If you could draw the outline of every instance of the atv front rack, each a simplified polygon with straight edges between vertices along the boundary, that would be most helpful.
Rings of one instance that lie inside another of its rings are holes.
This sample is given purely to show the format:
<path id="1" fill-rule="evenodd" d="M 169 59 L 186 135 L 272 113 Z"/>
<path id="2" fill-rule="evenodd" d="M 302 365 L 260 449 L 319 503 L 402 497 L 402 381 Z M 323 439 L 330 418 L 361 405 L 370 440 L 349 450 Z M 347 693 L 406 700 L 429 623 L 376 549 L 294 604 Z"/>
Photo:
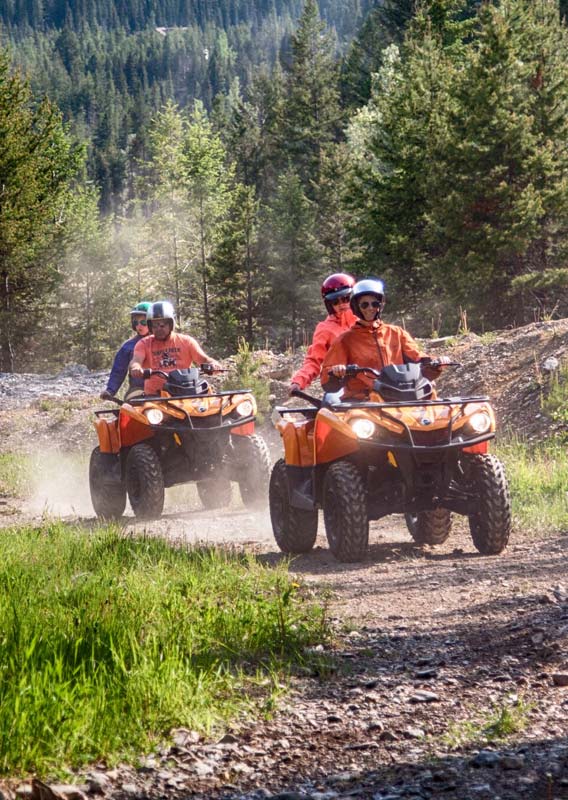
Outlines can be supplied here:
<path id="1" fill-rule="evenodd" d="M 243 394 L 252 394 L 252 389 L 240 389 L 238 390 L 229 390 L 212 393 L 197 394 L 177 395 L 168 395 L 167 397 L 159 396 L 146 396 L 133 398 L 127 402 L 133 406 L 142 405 L 148 402 L 157 403 L 191 399 L 194 400 L 215 398 L 216 397 L 225 397 Z"/>
<path id="2" fill-rule="evenodd" d="M 342 411 L 346 410 L 366 408 L 371 409 L 382 409 L 406 407 L 419 407 L 439 405 L 465 405 L 471 403 L 486 402 L 490 402 L 489 396 L 474 396 L 465 398 L 461 397 L 439 399 L 435 400 L 400 401 L 384 402 L 380 403 L 367 401 L 363 401 L 350 403 L 343 403 L 330 404 L 329 409 Z"/>

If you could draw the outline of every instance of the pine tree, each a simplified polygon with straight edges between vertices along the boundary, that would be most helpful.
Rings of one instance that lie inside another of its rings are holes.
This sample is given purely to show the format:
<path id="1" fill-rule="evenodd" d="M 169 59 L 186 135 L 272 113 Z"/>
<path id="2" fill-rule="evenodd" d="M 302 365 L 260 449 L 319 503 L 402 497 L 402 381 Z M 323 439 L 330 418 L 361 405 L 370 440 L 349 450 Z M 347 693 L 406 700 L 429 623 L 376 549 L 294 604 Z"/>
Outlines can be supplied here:
<path id="1" fill-rule="evenodd" d="M 284 121 L 284 144 L 309 196 L 313 196 L 313 187 L 319 183 L 323 149 L 338 137 L 342 121 L 339 103 L 338 76 L 336 57 L 336 44 L 330 32 L 320 18 L 316 0 L 306 0 L 303 12 L 292 40 L 292 60 L 288 74 L 288 93 Z"/>
<path id="2" fill-rule="evenodd" d="M 192 207 L 196 240 L 195 245 L 197 270 L 200 277 L 205 339 L 209 340 L 211 333 L 210 291 L 209 286 L 211 270 L 210 258 L 220 232 L 220 226 L 226 213 L 230 200 L 230 186 L 234 173 L 234 168 L 227 163 L 227 155 L 219 135 L 215 133 L 204 107 L 200 102 L 196 102 L 184 133 L 182 153 L 182 163 L 184 187 L 188 199 Z"/>
<path id="3" fill-rule="evenodd" d="M 268 220 L 270 235 L 270 246 L 269 261 L 272 273 L 272 326 L 277 325 L 280 336 L 284 335 L 286 343 L 296 346 L 304 343 L 306 328 L 310 328 L 319 309 L 318 294 L 318 278 L 321 274 L 319 247 L 314 233 L 315 223 L 315 206 L 306 196 L 300 178 L 291 168 L 280 177 Z"/>
<path id="4" fill-rule="evenodd" d="M 445 148 L 437 155 L 431 190 L 431 226 L 439 251 L 437 259 L 442 275 L 449 274 L 456 297 L 484 307 L 494 320 L 503 320 L 503 300 L 513 286 L 533 290 L 533 303 L 546 305 L 550 284 L 568 283 L 565 266 L 568 217 L 568 186 L 565 178 L 568 166 L 568 67 L 568 35 L 560 22 L 557 5 L 551 0 L 504 0 L 499 8 L 486 5 L 480 9 L 477 46 L 470 48 L 464 68 L 452 89 L 458 102 Z M 509 320 L 524 312 L 509 301 L 507 309 Z M 566 307 L 567 292 L 555 295 Z"/>
<path id="5" fill-rule="evenodd" d="M 2 188 L 0 204 L 0 370 L 13 371 L 17 355 L 15 342 L 20 339 L 20 347 L 25 344 L 27 314 L 41 305 L 57 282 L 56 260 L 59 242 L 64 231 L 65 211 L 71 179 L 79 167 L 81 153 L 72 147 L 56 109 L 46 101 L 38 105 L 34 103 L 29 86 L 18 73 L 11 72 L 7 55 L 0 51 L 0 184 Z"/>
<path id="6" fill-rule="evenodd" d="M 255 197 L 253 187 L 237 184 L 231 196 L 231 202 L 214 255 L 212 279 L 216 295 L 214 321 L 215 339 L 219 347 L 228 352 L 236 352 L 239 340 L 243 337 L 250 346 L 257 343 L 259 329 L 269 295 L 269 285 L 268 276 L 259 246 L 259 202 Z"/>

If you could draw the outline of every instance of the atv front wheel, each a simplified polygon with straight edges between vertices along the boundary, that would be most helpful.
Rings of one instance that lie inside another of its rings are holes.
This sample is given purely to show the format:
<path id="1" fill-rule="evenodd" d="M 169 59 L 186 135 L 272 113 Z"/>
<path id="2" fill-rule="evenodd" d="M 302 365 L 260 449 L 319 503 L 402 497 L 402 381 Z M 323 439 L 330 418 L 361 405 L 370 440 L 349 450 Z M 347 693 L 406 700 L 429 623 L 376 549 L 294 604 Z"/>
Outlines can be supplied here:
<path id="1" fill-rule="evenodd" d="M 445 542 L 449 536 L 451 531 L 451 514 L 449 510 L 442 508 L 438 508 L 433 510 L 405 514 L 407 527 L 412 537 L 417 544 L 439 545 Z"/>
<path id="2" fill-rule="evenodd" d="M 133 511 L 136 517 L 146 519 L 158 518 L 162 513 L 164 502 L 164 482 L 162 468 L 158 456 L 152 447 L 146 443 L 135 444 L 131 449 L 126 460 L 126 483 L 129 501 Z"/>
<path id="3" fill-rule="evenodd" d="M 331 552 L 340 561 L 349 562 L 362 561 L 365 557 L 368 549 L 369 527 L 367 508 L 367 496 L 362 476 L 356 466 L 348 462 L 339 461 L 330 466 L 325 477 L 323 492 L 323 507 L 326 532 Z"/>
<path id="4" fill-rule="evenodd" d="M 501 553 L 508 543 L 511 526 L 511 503 L 508 484 L 503 465 L 493 454 L 473 454 L 468 457 L 470 482 L 469 487 L 476 496 L 476 511 L 469 515 L 469 525 L 473 542 L 477 550 L 484 555 L 492 555 Z"/>
<path id="5" fill-rule="evenodd" d="M 271 474 L 269 486 L 269 503 L 272 526 L 275 539 L 280 550 L 285 553 L 295 554 L 308 553 L 313 547 L 317 538 L 318 516 L 317 510 L 310 511 L 298 509 L 290 505 L 288 483 L 285 460 L 281 459 L 275 463 Z"/>
<path id="6" fill-rule="evenodd" d="M 89 480 L 91 499 L 94 511 L 99 518 L 110 520 L 120 518 L 124 511 L 126 504 L 126 489 L 123 482 L 118 478 L 113 482 L 109 473 L 113 468 L 119 472 L 120 468 L 117 457 L 112 454 L 102 454 L 97 446 L 91 453 L 89 468 Z"/>
<path id="7" fill-rule="evenodd" d="M 234 437 L 234 444 L 239 462 L 239 476 L 238 483 L 243 504 L 248 507 L 264 505 L 266 502 L 270 477 L 270 458 L 267 446 L 263 438 L 257 435 Z"/>
<path id="8" fill-rule="evenodd" d="M 196 485 L 199 497 L 204 508 L 208 510 L 226 507 L 230 505 L 232 494 L 231 482 L 226 477 L 218 477 L 197 481 Z"/>

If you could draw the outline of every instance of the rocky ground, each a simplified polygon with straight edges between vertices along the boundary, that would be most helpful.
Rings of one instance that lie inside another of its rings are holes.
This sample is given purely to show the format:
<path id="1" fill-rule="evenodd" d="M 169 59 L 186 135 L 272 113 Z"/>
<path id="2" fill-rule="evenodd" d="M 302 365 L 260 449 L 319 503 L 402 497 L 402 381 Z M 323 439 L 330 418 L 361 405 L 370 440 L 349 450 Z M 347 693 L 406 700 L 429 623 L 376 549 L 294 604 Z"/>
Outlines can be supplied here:
<path id="1" fill-rule="evenodd" d="M 321 524 L 317 546 L 311 554 L 294 559 L 289 567 L 308 592 L 327 598 L 336 638 L 316 654 L 319 666 L 296 671 L 276 711 L 269 719 L 243 719 L 212 740 L 188 730 L 173 731 L 171 745 L 142 757 L 138 767 L 97 765 L 77 776 L 77 786 L 47 786 L 39 781 L 1 784 L 0 795 L 49 800 L 97 795 L 111 799 L 164 797 L 227 800 L 360 798 L 378 800 L 445 798 L 449 800 L 559 800 L 568 796 L 568 578 L 566 574 L 567 531 L 552 532 L 544 539 L 528 531 L 514 530 L 509 548 L 499 557 L 480 557 L 473 547 L 466 527 L 458 522 L 447 544 L 434 549 L 413 546 L 400 518 L 388 518 L 372 525 L 369 558 L 362 564 L 339 564 L 329 555 Z M 439 382 L 442 393 L 488 393 L 494 400 L 502 426 L 535 439 L 559 432 L 559 426 L 543 414 L 541 404 L 555 361 L 567 360 L 568 319 L 501 333 L 497 338 L 468 337 L 429 343 L 429 350 L 453 354 L 462 364 Z M 5 451 L 85 452 L 94 444 L 88 421 L 105 377 L 73 368 L 52 381 L 38 376 L 0 376 L 2 446 Z M 182 507 L 178 497 L 161 520 L 145 528 L 146 532 L 176 538 L 237 543 L 268 564 L 279 560 L 266 511 L 252 515 L 237 504 L 214 517 L 194 507 Z M 284 400 L 287 380 L 299 357 L 262 354 L 262 369 L 277 403 Z M 36 512 L 4 497 L 5 520 L 29 520 Z M 92 511 L 74 508 L 67 512 L 92 523 Z M 125 518 L 125 529 L 143 530 L 132 518 Z"/>

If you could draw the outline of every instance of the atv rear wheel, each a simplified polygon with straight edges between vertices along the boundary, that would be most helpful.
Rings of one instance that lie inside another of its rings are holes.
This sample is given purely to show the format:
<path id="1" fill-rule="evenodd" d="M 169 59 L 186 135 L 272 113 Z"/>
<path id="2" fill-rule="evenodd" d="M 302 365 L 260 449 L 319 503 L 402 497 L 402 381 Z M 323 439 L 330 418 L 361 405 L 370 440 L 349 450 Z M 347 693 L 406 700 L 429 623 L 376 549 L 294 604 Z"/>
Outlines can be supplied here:
<path id="1" fill-rule="evenodd" d="M 317 510 L 308 511 L 295 508 L 290 505 L 287 473 L 284 459 L 279 459 L 274 466 L 270 477 L 269 490 L 269 503 L 272 526 L 275 539 L 280 550 L 285 553 L 295 554 L 308 553 L 313 547 L 317 538 L 318 516 Z"/>
<path id="2" fill-rule="evenodd" d="M 98 517 L 109 520 L 120 518 L 125 510 L 126 502 L 126 489 L 122 481 L 112 482 L 109 478 L 109 472 L 113 467 L 119 471 L 121 466 L 117 461 L 117 457 L 112 454 L 104 454 L 100 452 L 100 448 L 96 447 L 91 454 L 89 466 L 89 480 L 91 499 L 94 511 Z"/>
<path id="3" fill-rule="evenodd" d="M 234 445 L 237 451 L 237 456 L 239 460 L 239 489 L 243 503 L 246 507 L 265 505 L 267 498 L 270 475 L 270 458 L 267 446 L 263 438 L 257 435 L 235 437 Z"/>
<path id="4" fill-rule="evenodd" d="M 232 498 L 232 489 L 230 480 L 224 477 L 218 477 L 197 481 L 196 485 L 198 494 L 202 504 L 205 509 L 210 510 L 229 506 Z"/>
<path id="5" fill-rule="evenodd" d="M 162 513 L 164 502 L 164 482 L 162 468 L 158 456 L 152 447 L 146 443 L 138 443 L 131 448 L 126 461 L 126 483 L 129 501 L 133 511 L 136 517 L 146 519 L 158 518 Z"/>
<path id="6" fill-rule="evenodd" d="M 339 461 L 330 466 L 325 477 L 323 492 L 323 507 L 326 532 L 331 552 L 338 560 L 346 562 L 360 561 L 364 559 L 368 550 L 369 528 L 367 509 L 367 497 L 362 475 L 354 464 Z"/>
<path id="7" fill-rule="evenodd" d="M 469 525 L 473 542 L 477 550 L 484 555 L 492 555 L 501 553 L 508 543 L 511 526 L 511 503 L 508 484 L 503 465 L 493 454 L 473 454 L 468 456 L 469 488 L 476 494 L 476 511 L 469 515 Z"/>
<path id="8" fill-rule="evenodd" d="M 450 511 L 443 508 L 438 508 L 433 510 L 405 514 L 407 527 L 412 537 L 417 544 L 439 545 L 446 541 L 450 534 L 452 524 Z"/>

